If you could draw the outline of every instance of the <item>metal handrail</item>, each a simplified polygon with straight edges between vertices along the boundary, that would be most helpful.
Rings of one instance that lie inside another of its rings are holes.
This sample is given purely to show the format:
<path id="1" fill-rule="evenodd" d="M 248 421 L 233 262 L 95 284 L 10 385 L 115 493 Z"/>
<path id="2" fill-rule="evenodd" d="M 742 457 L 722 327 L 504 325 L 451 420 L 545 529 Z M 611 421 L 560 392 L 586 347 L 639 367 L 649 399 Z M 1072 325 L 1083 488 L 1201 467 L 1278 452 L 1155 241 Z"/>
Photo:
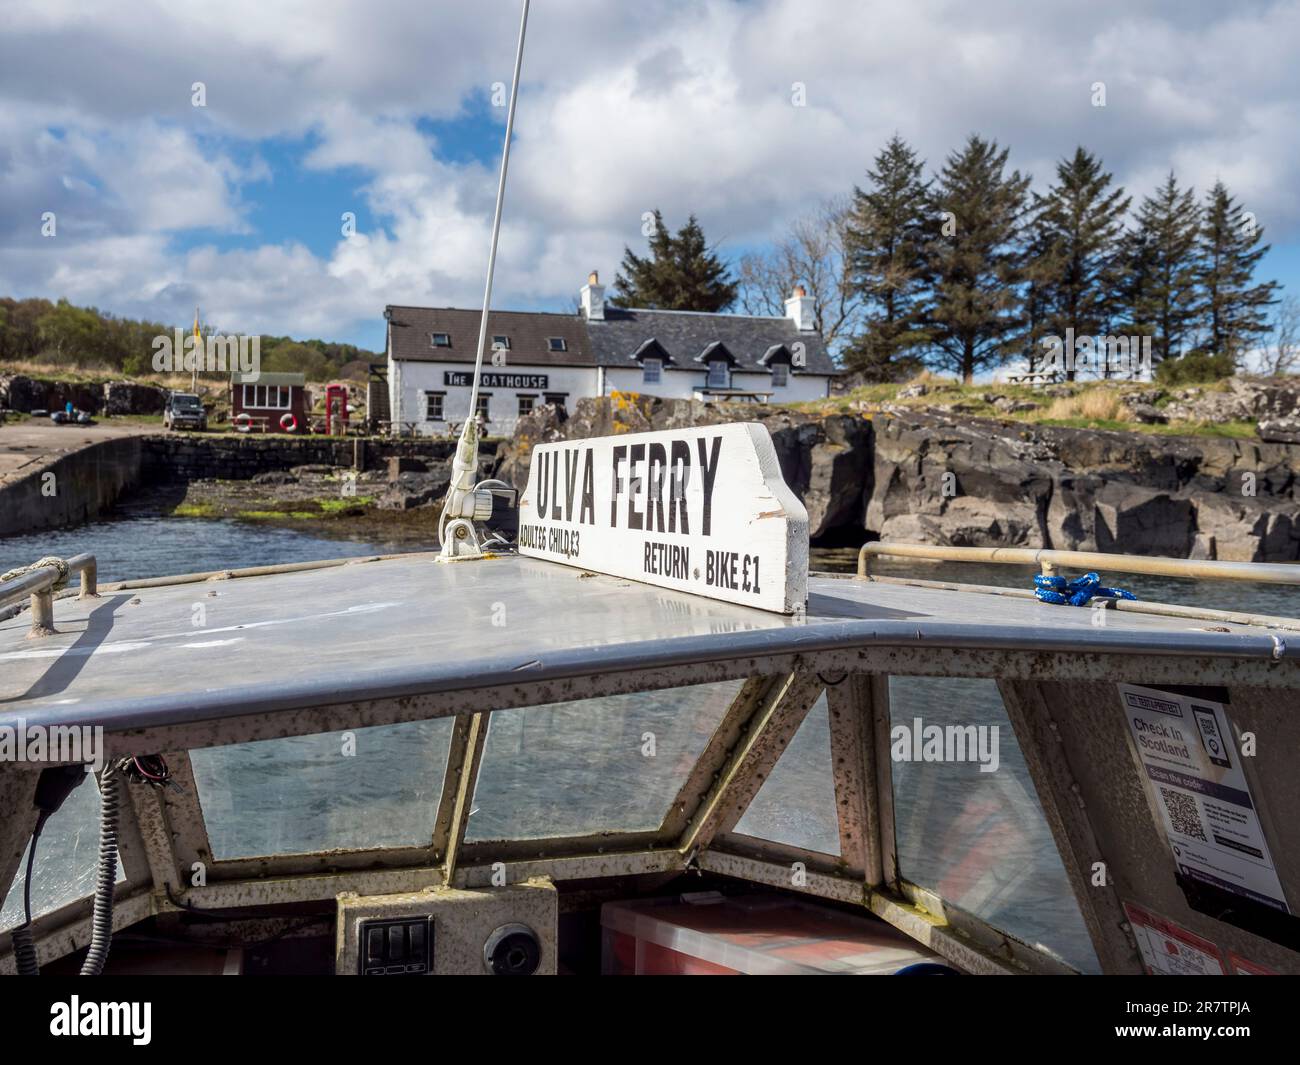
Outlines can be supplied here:
<path id="1" fill-rule="evenodd" d="M 1300 565 L 1183 559 L 1154 556 L 1137 556 L 1085 551 L 1021 548 L 954 547 L 903 543 L 875 542 L 862 545 L 858 560 L 858 577 L 868 578 L 868 558 L 884 556 L 962 562 L 975 562 L 1039 566 L 1043 575 L 1056 576 L 1059 567 L 1147 575 L 1246 581 L 1275 584 L 1300 584 Z"/>
<path id="2" fill-rule="evenodd" d="M 30 594 L 32 622 L 29 637 L 54 634 L 53 589 L 59 573 L 53 566 L 46 566 L 11 579 L 0 584 L 0 610 L 19 603 Z M 79 599 L 97 598 L 97 566 L 94 554 L 81 553 L 66 560 L 69 579 L 75 573 L 80 575 Z"/>

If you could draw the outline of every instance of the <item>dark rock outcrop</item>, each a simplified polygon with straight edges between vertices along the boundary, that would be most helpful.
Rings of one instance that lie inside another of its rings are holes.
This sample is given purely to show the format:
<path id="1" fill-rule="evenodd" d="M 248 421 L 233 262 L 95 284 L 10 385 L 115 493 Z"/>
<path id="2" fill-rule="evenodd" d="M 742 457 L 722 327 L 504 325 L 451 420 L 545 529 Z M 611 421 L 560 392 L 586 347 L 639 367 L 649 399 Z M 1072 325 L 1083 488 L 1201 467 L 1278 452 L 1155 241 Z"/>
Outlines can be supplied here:
<path id="1" fill-rule="evenodd" d="M 160 387 L 128 381 L 114 381 L 103 384 L 104 407 L 102 412 L 106 415 L 159 415 L 163 413 L 167 392 Z"/>
<path id="2" fill-rule="evenodd" d="M 1194 508 L 1188 499 L 1175 497 L 1168 492 L 1125 481 L 1113 480 L 1103 485 L 1095 498 L 1095 537 L 1097 550 L 1110 553 L 1139 554 L 1185 557 L 1189 552 L 1194 534 Z"/>
<path id="3" fill-rule="evenodd" d="M 1046 520 L 1053 482 L 1043 465 L 1049 454 L 1039 444 L 1021 439 L 989 435 L 981 423 L 926 414 L 913 419 L 887 416 L 875 418 L 874 486 L 865 515 L 866 529 L 883 539 L 912 540 L 961 546 L 1047 546 Z"/>
<path id="4" fill-rule="evenodd" d="M 539 408 L 521 421 L 515 438 L 500 445 L 496 474 L 522 488 L 535 443 L 752 419 L 768 426 L 786 481 L 806 504 L 813 540 L 827 542 L 881 538 L 963 546 L 1022 546 L 1261 561 L 1300 560 L 1300 446 L 1218 437 L 1176 437 L 1110 431 L 1035 426 L 897 407 L 870 415 L 816 415 L 768 407 L 724 407 L 696 402 L 625 396 L 580 402 L 567 420 L 556 408 Z"/>
<path id="5" fill-rule="evenodd" d="M 167 391 L 156 386 L 126 381 L 113 381 L 101 384 L 37 378 L 18 374 L 0 376 L 0 408 L 26 413 L 36 410 L 61 410 L 70 401 L 76 409 L 93 414 L 116 415 L 156 415 L 162 413 Z"/>
<path id="6" fill-rule="evenodd" d="M 450 486 L 450 474 L 446 471 L 431 472 L 407 471 L 398 474 L 390 479 L 384 491 L 374 501 L 378 508 L 388 510 L 407 510 L 441 501 Z"/>
<path id="7" fill-rule="evenodd" d="M 897 409 L 875 418 L 875 487 L 867 513 L 867 535 L 954 545 L 1043 547 L 1258 561 L 1290 561 L 1300 558 L 1300 499 L 1296 475 L 1300 447 L 1216 437 L 1174 437 L 1096 430 L 1028 426 Z"/>
<path id="8" fill-rule="evenodd" d="M 1291 415 L 1261 419 L 1258 424 L 1258 431 L 1261 439 L 1266 442 L 1300 444 L 1300 416 Z"/>
<path id="9" fill-rule="evenodd" d="M 1234 421 L 1270 422 L 1291 417 L 1300 409 L 1300 389 L 1295 378 L 1263 379 L 1240 376 L 1228 379 L 1219 387 L 1197 386 L 1175 391 L 1169 395 L 1170 401 L 1163 412 L 1170 420 L 1211 423 Z"/>
<path id="10" fill-rule="evenodd" d="M 52 410 L 63 409 L 69 401 L 76 409 L 97 415 L 104 406 L 104 386 L 97 384 L 33 378 L 23 375 L 0 376 L 0 407 L 25 413 L 38 410 Z"/>

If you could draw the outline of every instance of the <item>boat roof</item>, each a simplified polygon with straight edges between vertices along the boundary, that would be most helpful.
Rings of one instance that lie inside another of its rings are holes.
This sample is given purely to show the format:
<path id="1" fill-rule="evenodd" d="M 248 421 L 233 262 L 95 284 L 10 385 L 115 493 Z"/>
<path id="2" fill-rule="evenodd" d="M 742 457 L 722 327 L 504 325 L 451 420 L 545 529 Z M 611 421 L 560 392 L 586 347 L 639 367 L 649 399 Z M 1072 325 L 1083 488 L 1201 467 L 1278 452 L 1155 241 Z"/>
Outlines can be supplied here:
<path id="1" fill-rule="evenodd" d="M 104 585 L 99 599 L 62 598 L 56 606 L 57 635 L 29 639 L 30 617 L 21 614 L 0 623 L 0 662 L 9 696 L 0 700 L 0 725 L 103 725 L 108 732 L 359 701 L 548 681 L 750 657 L 883 647 L 1214 656 L 1273 661 L 1300 655 L 1263 626 L 1107 611 L 1106 625 L 1095 625 L 1092 611 L 985 592 L 813 574 L 809 579 L 806 616 L 788 616 L 685 594 L 541 560 L 508 555 L 471 562 L 439 564 L 432 554 L 418 554 L 229 579 Z"/>

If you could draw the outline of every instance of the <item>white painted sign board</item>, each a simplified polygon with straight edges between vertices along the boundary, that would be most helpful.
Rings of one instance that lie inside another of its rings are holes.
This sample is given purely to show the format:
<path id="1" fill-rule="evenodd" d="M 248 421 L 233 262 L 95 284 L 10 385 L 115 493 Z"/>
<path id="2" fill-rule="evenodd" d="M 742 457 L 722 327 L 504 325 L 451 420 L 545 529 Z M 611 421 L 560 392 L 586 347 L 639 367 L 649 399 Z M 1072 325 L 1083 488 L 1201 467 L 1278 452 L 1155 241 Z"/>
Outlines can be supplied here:
<path id="1" fill-rule="evenodd" d="M 768 430 L 758 423 L 737 423 L 537 445 L 533 448 L 528 483 L 519 503 L 519 553 L 694 594 L 788 614 L 805 610 L 808 562 L 808 522 L 806 509 L 783 480 Z"/>

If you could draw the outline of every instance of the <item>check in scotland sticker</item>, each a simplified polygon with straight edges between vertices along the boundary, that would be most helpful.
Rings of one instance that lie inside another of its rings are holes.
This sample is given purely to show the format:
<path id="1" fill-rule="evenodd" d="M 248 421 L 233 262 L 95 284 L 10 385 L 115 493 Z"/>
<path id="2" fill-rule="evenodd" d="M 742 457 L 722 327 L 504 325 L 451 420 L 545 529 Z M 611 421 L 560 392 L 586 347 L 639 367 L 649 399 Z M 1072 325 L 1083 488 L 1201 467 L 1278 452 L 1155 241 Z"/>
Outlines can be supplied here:
<path id="1" fill-rule="evenodd" d="M 1211 700 L 1127 684 L 1119 684 L 1121 702 L 1145 772 L 1148 794 L 1162 816 L 1166 836 L 1181 875 L 1220 888 L 1288 913 L 1288 908 L 1241 763 L 1242 756 L 1234 745 L 1224 705 Z"/>

